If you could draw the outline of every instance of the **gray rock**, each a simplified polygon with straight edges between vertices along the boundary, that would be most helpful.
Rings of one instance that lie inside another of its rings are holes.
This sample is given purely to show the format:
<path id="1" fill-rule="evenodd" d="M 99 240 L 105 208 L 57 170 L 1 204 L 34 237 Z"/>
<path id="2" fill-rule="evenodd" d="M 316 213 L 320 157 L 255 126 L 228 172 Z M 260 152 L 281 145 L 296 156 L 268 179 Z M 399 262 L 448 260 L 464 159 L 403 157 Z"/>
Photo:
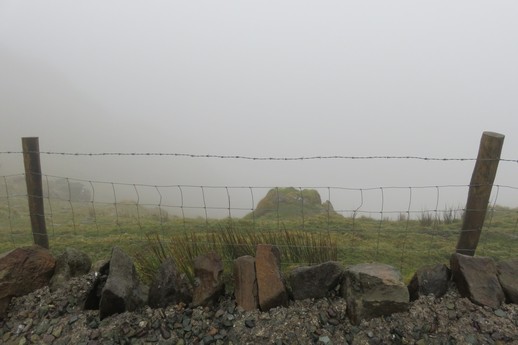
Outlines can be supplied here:
<path id="1" fill-rule="evenodd" d="M 141 285 L 137 275 L 135 267 L 130 257 L 117 247 L 112 248 L 112 254 L 109 266 L 109 274 L 105 285 L 101 293 L 101 297 L 99 306 L 100 316 L 101 320 L 111 315 L 128 311 L 133 311 L 144 305 L 147 298 L 144 286 Z"/>
<path id="2" fill-rule="evenodd" d="M 234 260 L 233 267 L 234 289 L 234 293 L 237 305 L 241 307 L 245 310 L 253 310 L 258 308 L 258 291 L 255 264 L 255 259 L 251 256 L 243 256 Z"/>
<path id="3" fill-rule="evenodd" d="M 346 298 L 348 307 L 347 312 L 349 318 L 353 324 L 358 325 L 361 320 L 367 320 L 376 317 L 389 315 L 393 313 L 406 311 L 409 307 L 409 295 L 408 290 L 402 280 L 401 274 L 394 268 L 388 265 L 382 264 L 359 264 L 346 269 L 344 275 L 344 280 L 341 291 L 343 297 Z"/>
<path id="4" fill-rule="evenodd" d="M 497 271 L 495 263 L 493 259 L 486 257 L 474 257 L 456 253 L 451 256 L 450 263 L 451 261 L 452 278 L 455 282 L 461 296 L 469 298 L 473 303 L 484 306 L 488 306 L 494 308 L 498 308 L 504 300 L 505 296 L 497 276 Z"/>
<path id="5" fill-rule="evenodd" d="M 74 248 L 66 248 L 64 252 L 57 258 L 55 270 L 54 274 L 50 282 L 50 286 L 51 290 L 55 290 L 58 288 L 63 286 L 70 278 L 79 276 L 88 273 L 92 265 L 90 257 L 86 254 Z"/>
<path id="6" fill-rule="evenodd" d="M 301 300 L 309 298 L 324 298 L 328 292 L 335 288 L 340 282 L 344 270 L 341 264 L 333 261 L 329 261 L 318 265 L 302 267 L 298 267 L 291 271 L 288 280 L 295 300 Z"/>
<path id="7" fill-rule="evenodd" d="M 180 274 L 177 269 L 173 259 L 169 258 L 160 265 L 159 269 L 150 286 L 148 301 L 149 306 L 153 308 L 162 308 L 182 302 L 186 304 L 191 303 L 193 294 L 192 287 L 184 274 Z"/>
<path id="8" fill-rule="evenodd" d="M 193 305 L 197 306 L 214 304 L 224 293 L 225 288 L 222 280 L 223 266 L 222 260 L 218 254 L 214 252 L 212 252 L 205 255 L 202 255 L 195 258 L 194 263 L 195 285 L 193 295 Z"/>
<path id="9" fill-rule="evenodd" d="M 506 297 L 507 302 L 511 303 L 518 304 L 518 258 L 513 259 L 497 262 L 497 272 L 498 278 Z"/>
<path id="10" fill-rule="evenodd" d="M 89 288 L 87 292 L 85 301 L 83 307 L 86 310 L 99 310 L 99 306 L 102 292 L 107 280 L 109 271 L 109 260 L 103 262 L 105 264 L 95 269 L 95 278 L 93 282 Z"/>
<path id="11" fill-rule="evenodd" d="M 426 266 L 419 269 L 417 271 L 412 278 L 408 286 L 409 293 L 411 302 L 417 299 L 421 296 L 432 294 L 436 297 L 441 297 L 447 292 L 448 286 L 448 282 L 450 278 L 450 272 L 447 266 L 443 264 L 439 264 L 432 266 Z"/>
<path id="12" fill-rule="evenodd" d="M 267 311 L 272 308 L 280 306 L 287 306 L 288 302 L 288 296 L 280 268 L 280 252 L 278 248 L 272 245 L 258 244 L 256 250 L 256 273 L 258 288 L 259 306 L 262 311 Z"/>

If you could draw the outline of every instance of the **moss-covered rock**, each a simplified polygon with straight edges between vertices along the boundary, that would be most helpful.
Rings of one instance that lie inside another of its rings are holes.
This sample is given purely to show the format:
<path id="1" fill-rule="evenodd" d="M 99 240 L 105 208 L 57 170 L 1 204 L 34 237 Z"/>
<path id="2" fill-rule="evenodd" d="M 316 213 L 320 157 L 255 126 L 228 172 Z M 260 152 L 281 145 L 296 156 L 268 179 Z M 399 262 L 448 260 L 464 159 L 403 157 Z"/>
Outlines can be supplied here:
<path id="1" fill-rule="evenodd" d="M 278 216 L 282 218 L 304 217 L 330 213 L 334 215 L 335 212 L 330 201 L 322 202 L 320 195 L 317 190 L 311 189 L 298 189 L 291 187 L 285 188 L 276 188 L 270 189 L 266 195 L 258 204 L 253 215 L 257 218 L 274 218 Z M 252 217 L 251 213 L 246 217 Z"/>

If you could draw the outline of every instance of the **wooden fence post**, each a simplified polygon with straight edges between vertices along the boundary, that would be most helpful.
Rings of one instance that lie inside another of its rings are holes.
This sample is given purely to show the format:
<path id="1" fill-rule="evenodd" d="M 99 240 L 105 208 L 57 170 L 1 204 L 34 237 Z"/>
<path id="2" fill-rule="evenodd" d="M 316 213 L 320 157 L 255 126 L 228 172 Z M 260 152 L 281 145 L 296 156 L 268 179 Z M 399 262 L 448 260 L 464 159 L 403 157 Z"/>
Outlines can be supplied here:
<path id="1" fill-rule="evenodd" d="M 48 249 L 49 245 L 45 221 L 43 197 L 42 178 L 39 147 L 39 139 L 36 137 L 27 137 L 22 139 L 23 153 L 25 172 L 29 209 L 32 230 L 34 243 Z"/>
<path id="2" fill-rule="evenodd" d="M 492 132 L 484 132 L 481 139 L 477 160 L 475 165 L 470 184 L 462 228 L 456 249 L 457 253 L 473 256 L 476 250 L 485 218 L 492 188 L 495 178 L 505 136 L 501 134 Z"/>

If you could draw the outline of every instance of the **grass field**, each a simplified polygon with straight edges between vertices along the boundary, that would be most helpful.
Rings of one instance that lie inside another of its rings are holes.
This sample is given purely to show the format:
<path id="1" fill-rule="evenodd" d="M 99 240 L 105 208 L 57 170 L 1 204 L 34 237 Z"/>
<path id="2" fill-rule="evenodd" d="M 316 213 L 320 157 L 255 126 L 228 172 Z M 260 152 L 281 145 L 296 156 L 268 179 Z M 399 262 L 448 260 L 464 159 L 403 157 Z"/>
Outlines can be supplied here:
<path id="1" fill-rule="evenodd" d="M 404 214 L 394 220 L 363 217 L 345 217 L 338 215 L 316 215 L 302 219 L 281 217 L 273 219 L 224 219 L 182 218 L 170 216 L 163 210 L 132 203 L 106 204 L 45 199 L 46 222 L 51 251 L 57 255 L 67 247 L 74 247 L 88 253 L 94 261 L 108 257 L 112 247 L 116 245 L 121 247 L 134 257 L 153 261 L 161 255 L 177 254 L 182 264 L 188 266 L 192 256 L 204 251 L 213 250 L 220 252 L 228 265 L 236 255 L 247 253 L 253 254 L 254 242 L 268 242 L 279 245 L 283 251 L 283 264 L 285 268 L 335 259 L 346 265 L 367 262 L 380 262 L 398 267 L 407 281 L 417 268 L 426 264 L 447 263 L 450 255 L 454 252 L 462 222 L 455 210 L 441 212 L 425 211 L 410 219 Z M 495 206 L 488 213 L 476 255 L 490 256 L 499 259 L 518 255 L 518 210 Z M 0 253 L 14 248 L 33 244 L 25 196 L 15 197 L 0 200 Z M 142 266 L 141 273 L 146 273 Z"/>

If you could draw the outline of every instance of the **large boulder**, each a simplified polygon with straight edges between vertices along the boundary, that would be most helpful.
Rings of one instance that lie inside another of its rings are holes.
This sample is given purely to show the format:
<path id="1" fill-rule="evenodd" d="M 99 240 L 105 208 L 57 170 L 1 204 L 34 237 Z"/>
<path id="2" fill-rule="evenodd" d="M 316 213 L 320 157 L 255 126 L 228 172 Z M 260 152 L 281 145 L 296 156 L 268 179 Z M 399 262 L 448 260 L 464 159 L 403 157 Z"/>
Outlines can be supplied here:
<path id="1" fill-rule="evenodd" d="M 54 274 L 50 282 L 51 291 L 63 286 L 70 278 L 80 276 L 88 273 L 92 265 L 90 257 L 86 254 L 74 248 L 66 248 L 64 252 L 57 258 L 55 270 Z"/>
<path id="2" fill-rule="evenodd" d="M 280 268 L 280 252 L 278 248 L 272 245 L 258 244 L 256 250 L 256 273 L 258 288 L 259 307 L 263 311 L 267 311 L 272 308 L 280 306 L 288 306 L 288 295 L 282 274 Z"/>
<path id="3" fill-rule="evenodd" d="M 295 300 L 301 300 L 309 298 L 323 298 L 340 283 L 344 269 L 340 263 L 331 261 L 317 265 L 311 266 L 298 267 L 291 271 L 288 280 Z"/>
<path id="4" fill-rule="evenodd" d="M 396 312 L 402 312 L 407 310 L 409 306 L 409 295 L 407 287 L 403 282 L 400 272 L 391 266 L 383 264 L 374 264 L 361 264 L 349 267 L 345 270 L 341 292 L 347 303 L 347 313 L 349 318 L 353 324 L 358 325 L 362 320 L 366 320 L 377 317 L 389 315 Z"/>
<path id="5" fill-rule="evenodd" d="M 22 296 L 36 290 L 48 285 L 55 269 L 55 259 L 48 250 L 39 246 L 35 245 L 28 247 L 18 248 L 0 255 L 0 319 L 3 319 L 12 297 Z"/>
<path id="6" fill-rule="evenodd" d="M 210 252 L 210 253 L 196 257 L 194 261 L 194 269 L 195 281 L 193 295 L 193 306 L 210 305 L 216 303 L 220 296 L 224 295 L 225 287 L 222 279 L 223 267 L 223 263 L 219 255 L 214 252 Z"/>
<path id="7" fill-rule="evenodd" d="M 518 258 L 507 260 L 496 263 L 497 267 L 498 278 L 506 297 L 507 302 L 511 303 L 518 304 Z"/>
<path id="8" fill-rule="evenodd" d="M 283 218 L 320 215 L 320 214 L 337 216 L 330 201 L 322 202 L 321 197 L 317 190 L 313 189 L 299 189 L 291 187 L 285 188 L 274 188 L 269 190 L 264 198 L 259 201 L 255 210 L 244 217 L 249 218 L 271 218 L 279 216 Z"/>
<path id="9" fill-rule="evenodd" d="M 504 293 L 498 279 L 496 265 L 493 259 L 486 257 L 474 257 L 456 253 L 451 256 L 450 265 L 452 272 L 452 278 L 455 282 L 461 296 L 469 298 L 475 304 L 497 308 L 501 305 L 505 298 Z"/>
<path id="10" fill-rule="evenodd" d="M 408 286 L 411 302 L 417 299 L 421 296 L 425 296 L 432 294 L 436 297 L 440 297 L 447 293 L 450 276 L 450 271 L 446 265 L 442 264 L 437 264 L 437 265 L 421 267 L 416 272 L 412 278 Z"/>
<path id="11" fill-rule="evenodd" d="M 99 307 L 100 319 L 104 318 L 117 313 L 121 313 L 127 311 L 133 311 L 144 305 L 147 300 L 145 288 L 140 282 L 134 265 L 130 257 L 117 247 L 113 247 L 109 267 L 109 271 L 106 283 L 102 289 Z"/>
<path id="12" fill-rule="evenodd" d="M 234 293 L 237 305 L 241 307 L 245 310 L 253 310 L 258 308 L 258 290 L 254 257 L 246 255 L 238 258 L 234 260 L 233 267 L 234 289 Z"/>
<path id="13" fill-rule="evenodd" d="M 179 273 L 173 258 L 167 258 L 160 266 L 158 271 L 150 285 L 148 301 L 149 306 L 153 308 L 162 308 L 182 302 L 186 304 L 191 303 L 193 294 L 192 287 L 184 274 Z"/>

